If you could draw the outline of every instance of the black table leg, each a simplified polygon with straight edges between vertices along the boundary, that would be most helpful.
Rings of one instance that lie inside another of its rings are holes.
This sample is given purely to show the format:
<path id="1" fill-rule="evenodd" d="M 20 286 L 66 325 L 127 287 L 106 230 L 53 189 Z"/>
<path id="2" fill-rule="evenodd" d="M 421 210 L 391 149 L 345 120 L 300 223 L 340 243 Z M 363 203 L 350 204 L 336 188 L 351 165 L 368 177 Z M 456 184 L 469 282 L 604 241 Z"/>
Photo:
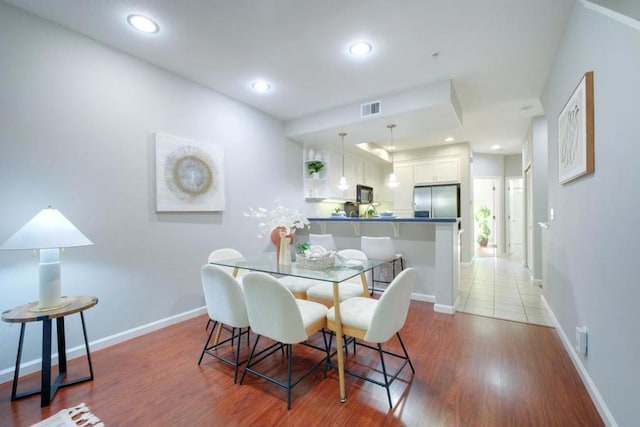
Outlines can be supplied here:
<path id="1" fill-rule="evenodd" d="M 25 328 L 25 323 L 21 323 L 21 328 L 17 355 L 13 381 L 12 388 L 11 401 L 17 400 L 17 386 L 19 375 L 23 343 Z"/>
<path id="2" fill-rule="evenodd" d="M 89 345 L 86 330 L 84 317 L 83 312 L 80 312 L 84 338 L 85 344 L 86 353 L 88 361 L 88 364 L 90 372 L 90 376 L 87 380 L 93 380 L 94 375 L 93 374 L 92 363 L 91 359 Z"/>
<path id="3" fill-rule="evenodd" d="M 42 367 L 41 390 L 40 389 L 41 397 L 41 407 L 47 406 L 50 404 L 51 396 L 51 349 L 52 343 L 51 341 L 52 323 L 51 319 L 44 319 L 43 322 L 42 351 Z"/>

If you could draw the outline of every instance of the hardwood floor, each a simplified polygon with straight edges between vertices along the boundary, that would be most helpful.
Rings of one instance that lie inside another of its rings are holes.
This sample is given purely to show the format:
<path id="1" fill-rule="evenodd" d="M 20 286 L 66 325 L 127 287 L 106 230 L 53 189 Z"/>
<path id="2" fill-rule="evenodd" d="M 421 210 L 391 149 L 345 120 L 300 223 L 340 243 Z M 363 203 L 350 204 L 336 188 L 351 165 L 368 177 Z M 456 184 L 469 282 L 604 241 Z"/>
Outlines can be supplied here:
<path id="1" fill-rule="evenodd" d="M 49 407 L 40 409 L 38 395 L 10 403 L 11 382 L 0 384 L 0 426 L 26 426 L 52 415 L 62 409 L 84 402 L 108 426 L 145 426 L 284 425 L 305 426 L 328 425 L 449 426 L 599 426 L 604 425 L 553 328 L 459 313 L 453 316 L 433 312 L 432 304 L 413 301 L 401 335 L 416 369 L 415 377 L 406 367 L 392 387 L 393 409 L 389 410 L 384 388 L 347 375 L 347 403 L 340 404 L 337 371 L 330 371 L 324 380 L 321 367 L 292 390 L 292 409 L 287 412 L 285 390 L 248 373 L 243 385 L 234 384 L 232 367 L 206 355 L 201 365 L 196 365 L 207 334 L 204 327 L 207 317 L 199 317 L 91 354 L 95 375 L 94 381 L 60 389 Z M 345 363 L 352 370 L 380 370 L 376 354 L 359 347 L 355 355 L 350 351 Z M 294 350 L 295 366 L 301 370 L 322 356 L 319 352 L 297 345 Z M 286 359 L 278 352 L 264 362 L 265 367 L 286 374 Z M 82 358 L 69 361 L 70 374 L 84 375 L 87 362 Z M 22 378 L 20 390 L 38 387 L 39 374 Z M 399 349 L 396 339 L 390 343 L 392 349 Z M 245 355 L 248 349 L 244 340 L 242 350 Z M 224 351 L 233 351 L 229 345 Z"/>

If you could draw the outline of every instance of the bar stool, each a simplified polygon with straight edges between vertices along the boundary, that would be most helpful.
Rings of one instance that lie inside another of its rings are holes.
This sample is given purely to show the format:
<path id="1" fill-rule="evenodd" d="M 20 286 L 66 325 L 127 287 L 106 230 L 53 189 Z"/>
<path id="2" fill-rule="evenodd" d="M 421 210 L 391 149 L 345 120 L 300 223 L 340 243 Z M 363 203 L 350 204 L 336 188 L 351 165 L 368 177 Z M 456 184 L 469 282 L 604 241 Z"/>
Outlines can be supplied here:
<path id="1" fill-rule="evenodd" d="M 336 246 L 332 234 L 309 234 L 310 244 L 314 246 L 320 246 L 328 250 L 337 251 Z"/>
<path id="2" fill-rule="evenodd" d="M 384 289 L 375 289 L 375 283 L 381 283 L 388 284 L 395 278 L 398 272 L 404 270 L 404 264 L 403 255 L 395 252 L 395 251 L 391 237 L 377 237 L 361 236 L 361 249 L 367 256 L 371 260 L 382 261 L 390 265 L 392 269 L 392 277 L 390 281 L 376 280 L 374 274 L 375 268 L 371 273 L 371 295 L 376 291 L 384 292 Z M 396 272 L 396 265 L 399 261 L 400 266 L 400 270 Z"/>

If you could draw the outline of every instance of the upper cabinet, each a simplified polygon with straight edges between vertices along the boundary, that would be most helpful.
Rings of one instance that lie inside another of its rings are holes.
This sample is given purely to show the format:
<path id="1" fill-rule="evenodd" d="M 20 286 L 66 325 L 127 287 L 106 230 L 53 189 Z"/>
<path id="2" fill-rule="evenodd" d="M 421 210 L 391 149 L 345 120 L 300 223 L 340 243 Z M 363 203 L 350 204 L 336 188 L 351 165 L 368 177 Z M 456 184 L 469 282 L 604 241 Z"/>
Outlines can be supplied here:
<path id="1" fill-rule="evenodd" d="M 413 212 L 413 197 L 414 165 L 410 164 L 396 164 L 394 170 L 400 184 L 397 188 L 393 189 L 393 195 L 394 209 L 396 213 L 400 213 L 403 211 L 408 211 Z"/>
<path id="2" fill-rule="evenodd" d="M 448 157 L 446 158 L 442 158 L 413 162 L 413 181 L 414 185 L 440 183 L 448 183 L 459 182 L 460 178 L 459 163 L 459 157 Z"/>

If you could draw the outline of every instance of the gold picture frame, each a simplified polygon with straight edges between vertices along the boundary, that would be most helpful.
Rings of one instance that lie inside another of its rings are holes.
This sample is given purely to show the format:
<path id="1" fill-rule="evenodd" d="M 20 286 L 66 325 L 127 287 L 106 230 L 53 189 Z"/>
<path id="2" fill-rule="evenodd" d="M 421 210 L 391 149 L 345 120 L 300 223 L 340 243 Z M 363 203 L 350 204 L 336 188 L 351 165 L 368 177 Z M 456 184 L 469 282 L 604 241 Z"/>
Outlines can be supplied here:
<path id="1" fill-rule="evenodd" d="M 558 117 L 558 180 L 560 184 L 565 184 L 577 178 L 594 172 L 595 168 L 594 151 L 594 130 L 593 71 L 588 71 L 583 77 L 564 106 Z"/>

